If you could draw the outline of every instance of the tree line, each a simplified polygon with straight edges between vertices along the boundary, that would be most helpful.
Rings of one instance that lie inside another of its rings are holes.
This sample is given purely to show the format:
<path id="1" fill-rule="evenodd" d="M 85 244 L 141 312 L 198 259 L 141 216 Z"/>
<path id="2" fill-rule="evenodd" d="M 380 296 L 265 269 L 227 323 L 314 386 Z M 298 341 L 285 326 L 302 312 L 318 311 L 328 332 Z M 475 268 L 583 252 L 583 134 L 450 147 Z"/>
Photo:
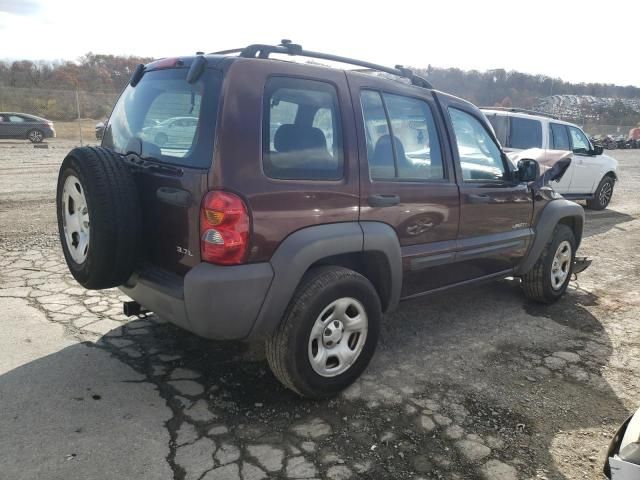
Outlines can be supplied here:
<path id="1" fill-rule="evenodd" d="M 598 83 L 572 83 L 542 75 L 534 75 L 500 69 L 484 71 L 465 71 L 455 68 L 442 69 L 430 66 L 426 69 L 416 68 L 416 73 L 426 76 L 436 88 L 464 98 L 479 106 L 491 106 L 498 105 L 508 107 L 533 108 L 541 98 L 553 95 L 569 94 L 619 98 L 640 98 L 640 87 Z M 108 55 L 89 52 L 81 57 L 76 62 L 66 61 L 53 62 L 21 60 L 0 63 L 0 94 L 3 87 L 10 87 L 37 90 L 78 90 L 87 92 L 89 96 L 99 93 L 110 94 L 107 98 L 111 99 L 123 89 L 137 64 L 151 62 L 152 58 L 144 57 Z M 84 116 L 95 118 L 103 116 L 110 108 L 104 101 L 96 106 L 97 110 L 85 112 Z M 49 103 L 54 93 L 47 93 L 38 103 Z M 13 98 L 10 104 L 19 107 L 20 98 Z M 619 109 L 619 115 L 630 115 L 629 110 Z M 610 112 L 607 117 L 617 117 L 616 112 Z"/>
<path id="2" fill-rule="evenodd" d="M 553 95 L 588 95 L 598 97 L 625 98 L 640 98 L 640 88 L 632 86 L 619 86 L 614 84 L 594 83 L 573 83 L 543 75 L 535 75 L 497 69 L 480 72 L 475 70 L 465 71 L 455 68 L 442 69 L 429 66 L 427 69 L 416 69 L 416 73 L 425 75 L 436 88 L 464 98 L 479 106 L 494 106 L 499 105 L 523 108 L 533 108 L 541 98 Z"/>
<path id="3" fill-rule="evenodd" d="M 143 57 L 96 54 L 90 52 L 79 58 L 77 62 L 65 61 L 55 61 L 51 62 L 41 61 L 20 60 L 11 62 L 0 62 L 0 87 L 32 88 L 66 90 L 84 90 L 89 92 L 108 93 L 118 93 L 124 88 L 137 64 L 151 62 L 152 58 Z"/>

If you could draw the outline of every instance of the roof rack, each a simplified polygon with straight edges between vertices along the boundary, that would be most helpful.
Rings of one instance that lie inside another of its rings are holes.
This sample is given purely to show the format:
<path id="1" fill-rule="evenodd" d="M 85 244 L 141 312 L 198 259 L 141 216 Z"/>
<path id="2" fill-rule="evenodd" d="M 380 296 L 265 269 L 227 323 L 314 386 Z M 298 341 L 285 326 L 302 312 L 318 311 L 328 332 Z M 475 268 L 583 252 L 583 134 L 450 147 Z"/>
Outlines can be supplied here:
<path id="1" fill-rule="evenodd" d="M 493 107 L 485 106 L 479 108 L 482 110 L 491 110 L 506 111 L 516 113 L 522 113 L 534 115 L 542 116 L 558 120 L 559 118 L 552 114 L 531 110 L 513 107 Z"/>
<path id="2" fill-rule="evenodd" d="M 411 84 L 420 87 L 432 89 L 431 83 L 424 78 L 413 73 L 410 69 L 406 68 L 401 65 L 397 65 L 393 68 L 351 58 L 336 55 L 304 50 L 301 45 L 292 43 L 291 40 L 283 39 L 279 45 L 253 44 L 246 47 L 242 48 L 212 52 L 212 54 L 224 55 L 238 53 L 240 57 L 247 58 L 256 58 L 267 59 L 271 53 L 277 53 L 321 59 L 359 66 L 369 70 L 379 71 L 405 78 L 411 81 Z"/>

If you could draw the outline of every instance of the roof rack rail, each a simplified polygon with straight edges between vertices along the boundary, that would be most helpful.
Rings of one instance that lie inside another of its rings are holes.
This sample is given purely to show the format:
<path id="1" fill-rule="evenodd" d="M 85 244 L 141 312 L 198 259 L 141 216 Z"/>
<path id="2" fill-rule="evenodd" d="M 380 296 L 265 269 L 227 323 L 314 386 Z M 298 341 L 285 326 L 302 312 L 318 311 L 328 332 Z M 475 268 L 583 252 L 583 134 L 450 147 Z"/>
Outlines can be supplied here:
<path id="1" fill-rule="evenodd" d="M 558 120 L 560 119 L 555 115 L 543 112 L 513 107 L 496 107 L 484 106 L 479 108 L 482 110 L 491 110 L 506 111 L 516 113 L 522 113 L 534 115 L 542 116 Z"/>
<path id="2" fill-rule="evenodd" d="M 253 44 L 246 47 L 242 48 L 212 52 L 212 54 L 224 55 L 238 53 L 240 57 L 247 58 L 259 58 L 264 59 L 268 58 L 271 53 L 277 53 L 321 59 L 359 66 L 365 69 L 370 70 L 378 71 L 398 76 L 410 80 L 412 85 L 429 89 L 433 89 L 431 83 L 424 78 L 413 73 L 410 69 L 406 68 L 401 65 L 397 65 L 393 68 L 351 58 L 318 52 L 304 50 L 301 45 L 292 43 L 291 40 L 283 39 L 279 45 Z"/>

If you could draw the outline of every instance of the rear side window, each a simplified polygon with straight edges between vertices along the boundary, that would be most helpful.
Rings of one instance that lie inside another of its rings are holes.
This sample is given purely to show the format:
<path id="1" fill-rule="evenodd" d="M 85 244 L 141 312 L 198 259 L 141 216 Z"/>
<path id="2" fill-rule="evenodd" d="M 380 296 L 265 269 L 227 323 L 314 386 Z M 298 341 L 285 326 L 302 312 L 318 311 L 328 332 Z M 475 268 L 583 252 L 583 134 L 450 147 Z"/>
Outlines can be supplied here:
<path id="1" fill-rule="evenodd" d="M 364 90 L 361 94 L 365 132 L 367 143 L 367 155 L 371 179 L 376 180 L 441 180 L 445 179 L 441 149 L 431 109 L 425 101 L 409 97 L 386 93 L 381 94 L 376 91 Z"/>
<path id="2" fill-rule="evenodd" d="M 536 148 L 542 148 L 542 129 L 541 122 L 537 120 L 515 117 L 510 117 L 510 133 L 507 146 L 511 148 L 521 149 Z"/>
<path id="3" fill-rule="evenodd" d="M 551 144 L 551 148 L 557 150 L 571 150 L 570 143 L 566 127 L 563 125 L 554 123 L 550 123 Z"/>
<path id="4" fill-rule="evenodd" d="M 211 166 L 216 118 L 221 82 L 221 72 L 214 70 L 207 70 L 195 84 L 189 84 L 186 80 L 187 68 L 177 68 L 175 69 L 153 70 L 146 72 L 136 87 L 127 86 L 117 103 L 110 117 L 102 145 L 124 154 L 131 150 L 146 158 L 152 158 L 157 161 L 181 165 L 205 168 Z M 136 144 L 141 145 L 142 152 L 137 152 Z"/>
<path id="5" fill-rule="evenodd" d="M 265 94 L 263 134 L 263 170 L 268 177 L 279 179 L 318 180 L 337 180 L 343 177 L 343 152 L 339 106 L 335 87 L 324 82 L 281 77 L 274 77 L 267 82 Z"/>

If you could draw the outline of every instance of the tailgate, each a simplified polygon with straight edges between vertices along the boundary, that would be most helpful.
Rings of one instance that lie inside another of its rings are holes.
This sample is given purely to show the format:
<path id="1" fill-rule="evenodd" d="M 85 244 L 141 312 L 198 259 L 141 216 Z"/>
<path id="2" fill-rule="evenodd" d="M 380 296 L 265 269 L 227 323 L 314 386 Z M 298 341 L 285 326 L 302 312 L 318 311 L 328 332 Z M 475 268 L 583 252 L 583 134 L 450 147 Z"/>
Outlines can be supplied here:
<path id="1" fill-rule="evenodd" d="M 191 268 L 200 262 L 199 223 L 200 202 L 207 189 L 207 171 L 198 169 L 185 169 L 182 176 L 176 177 L 157 172 L 145 171 L 136 172 L 134 176 L 140 194 L 143 218 L 143 234 L 142 249 L 147 263 L 183 275 Z"/>

